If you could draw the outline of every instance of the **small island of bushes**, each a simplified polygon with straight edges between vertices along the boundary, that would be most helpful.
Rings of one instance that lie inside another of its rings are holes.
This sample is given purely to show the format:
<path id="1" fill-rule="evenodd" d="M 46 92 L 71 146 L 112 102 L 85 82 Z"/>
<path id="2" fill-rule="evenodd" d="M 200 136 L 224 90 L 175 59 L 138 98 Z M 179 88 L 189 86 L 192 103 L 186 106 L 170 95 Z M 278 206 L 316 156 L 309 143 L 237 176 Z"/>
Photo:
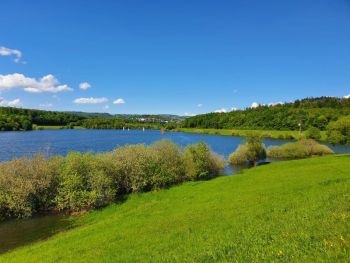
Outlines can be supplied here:
<path id="1" fill-rule="evenodd" d="M 295 142 L 289 143 L 284 144 L 280 146 L 271 146 L 267 150 L 262 142 L 262 138 L 256 134 L 251 134 L 246 138 L 246 142 L 238 146 L 235 152 L 232 153 L 229 157 L 229 163 L 232 165 L 242 165 L 246 164 L 255 166 L 258 161 L 263 160 L 267 157 L 271 159 L 298 159 L 310 157 L 315 156 L 321 156 L 335 153 L 327 146 L 320 144 L 316 140 L 310 139 L 301 139 Z"/>

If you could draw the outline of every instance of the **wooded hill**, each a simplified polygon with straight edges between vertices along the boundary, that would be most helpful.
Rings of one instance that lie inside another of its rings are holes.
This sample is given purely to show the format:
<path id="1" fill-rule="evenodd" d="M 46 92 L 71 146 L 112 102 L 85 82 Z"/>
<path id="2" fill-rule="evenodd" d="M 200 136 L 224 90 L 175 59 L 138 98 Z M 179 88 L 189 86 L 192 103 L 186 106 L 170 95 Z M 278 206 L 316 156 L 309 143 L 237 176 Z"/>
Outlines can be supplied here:
<path id="1" fill-rule="evenodd" d="M 281 130 L 298 130 L 300 122 L 303 130 L 307 129 L 311 127 L 315 127 L 321 130 L 325 130 L 330 122 L 338 120 L 341 116 L 350 116 L 350 99 L 330 97 L 320 97 L 318 98 L 308 98 L 288 103 L 271 106 L 264 105 L 254 108 L 247 108 L 243 110 L 232 111 L 227 113 L 210 113 L 196 116 L 185 119 L 181 126 L 188 128 L 205 128 L 228 129 L 258 129 Z"/>

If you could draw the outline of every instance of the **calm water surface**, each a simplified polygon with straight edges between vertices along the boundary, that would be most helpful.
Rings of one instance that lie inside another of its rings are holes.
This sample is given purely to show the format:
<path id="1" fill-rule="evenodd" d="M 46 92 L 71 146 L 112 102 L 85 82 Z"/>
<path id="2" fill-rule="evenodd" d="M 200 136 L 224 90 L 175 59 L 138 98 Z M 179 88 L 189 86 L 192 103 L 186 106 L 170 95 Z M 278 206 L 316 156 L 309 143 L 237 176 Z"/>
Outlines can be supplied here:
<path id="1" fill-rule="evenodd" d="M 169 139 L 178 144 L 184 146 L 202 141 L 208 143 L 215 152 L 226 157 L 242 142 L 243 138 L 239 137 L 201 134 L 196 134 L 177 132 L 168 132 L 162 136 L 159 130 L 132 130 L 128 131 L 116 130 L 42 130 L 40 131 L 18 132 L 0 132 L 0 161 L 11 160 L 11 159 L 27 155 L 32 155 L 39 152 L 49 155 L 56 155 L 54 154 L 65 155 L 71 151 L 79 151 L 84 152 L 88 151 L 97 152 L 110 151 L 119 146 L 141 143 L 150 144 L 158 140 L 165 139 Z M 329 146 L 337 153 L 350 153 L 350 146 L 344 146 L 339 145 L 335 146 Z M 269 139 L 265 139 L 264 142 L 267 147 L 273 145 L 280 145 L 287 142 L 287 140 Z"/>
<path id="2" fill-rule="evenodd" d="M 209 144 L 214 151 L 226 158 L 234 151 L 244 138 L 227 136 L 199 134 L 194 134 L 178 132 L 168 132 L 162 136 L 159 130 L 145 130 L 147 131 L 135 130 L 126 131 L 118 130 L 43 130 L 41 131 L 19 132 L 0 132 L 0 161 L 4 161 L 41 152 L 47 155 L 65 155 L 71 151 L 76 151 L 87 152 L 85 151 L 98 152 L 110 151 L 119 146 L 141 143 L 150 144 L 158 140 L 164 139 L 168 139 L 182 146 L 203 141 Z M 58 232 L 72 227 L 73 224 L 71 220 L 61 215 L 52 215 L 48 216 L 40 217 L 24 220 L 15 220 L 0 224 L 0 253 L 50 236 Z M 280 145 L 287 142 L 287 140 L 264 139 L 264 142 L 267 147 L 273 145 Z M 350 146 L 329 146 L 337 153 L 350 153 Z M 229 174 L 236 172 L 227 166 L 225 173 Z"/>

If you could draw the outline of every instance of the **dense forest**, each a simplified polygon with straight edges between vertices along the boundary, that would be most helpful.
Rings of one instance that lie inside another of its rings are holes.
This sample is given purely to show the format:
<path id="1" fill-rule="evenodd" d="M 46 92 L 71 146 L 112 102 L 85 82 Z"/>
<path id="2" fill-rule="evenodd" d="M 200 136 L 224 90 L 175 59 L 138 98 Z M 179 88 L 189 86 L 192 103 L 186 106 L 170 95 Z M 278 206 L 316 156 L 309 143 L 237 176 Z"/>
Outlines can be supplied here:
<path id="1" fill-rule="evenodd" d="M 76 115 L 60 112 L 37 110 L 23 109 L 8 107 L 0 107 L 0 130 L 4 131 L 19 130 L 32 130 L 33 124 L 38 125 L 59 125 L 63 126 L 68 125 L 71 123 L 77 122 L 83 119 L 83 118 Z"/>
<path id="2" fill-rule="evenodd" d="M 261 105 L 255 108 L 249 108 L 242 110 L 232 111 L 228 113 L 210 113 L 196 116 L 185 119 L 182 123 L 182 127 L 187 128 L 204 128 L 227 129 L 267 130 L 307 130 L 306 134 L 309 138 L 320 139 L 320 131 L 326 131 L 327 141 L 334 143 L 350 144 L 350 98 L 321 97 L 319 98 L 307 98 L 289 103 L 274 105 L 273 106 Z"/>
<path id="3" fill-rule="evenodd" d="M 226 113 L 210 113 L 187 118 L 182 125 L 187 128 L 206 128 L 229 129 L 249 129 L 284 130 L 299 130 L 299 122 L 304 130 L 311 127 L 315 127 L 321 130 L 325 130 L 330 122 L 338 120 L 338 117 L 350 115 L 350 99 L 343 99 L 331 97 L 321 97 L 319 98 L 309 98 L 295 101 L 295 102 L 270 106 L 261 105 L 255 108 L 249 108 L 242 110 L 233 111 Z"/>

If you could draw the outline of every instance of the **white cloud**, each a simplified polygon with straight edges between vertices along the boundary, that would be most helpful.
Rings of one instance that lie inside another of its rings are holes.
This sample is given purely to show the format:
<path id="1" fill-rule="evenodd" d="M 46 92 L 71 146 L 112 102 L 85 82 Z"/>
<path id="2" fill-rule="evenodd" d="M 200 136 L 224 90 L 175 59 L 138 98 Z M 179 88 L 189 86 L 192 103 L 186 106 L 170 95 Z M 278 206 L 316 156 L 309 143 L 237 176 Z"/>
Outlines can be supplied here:
<path id="1" fill-rule="evenodd" d="M 100 98 L 95 98 L 92 97 L 88 98 L 78 98 L 73 101 L 74 103 L 79 104 L 95 104 L 104 103 L 108 101 L 108 99 L 104 97 Z"/>
<path id="2" fill-rule="evenodd" d="M 21 103 L 20 99 L 15 99 L 11 101 L 5 100 L 4 98 L 0 97 L 0 106 L 7 107 L 22 107 L 22 103 Z"/>
<path id="3" fill-rule="evenodd" d="M 51 93 L 57 93 L 61 92 L 72 91 L 72 90 L 69 86 L 65 84 L 63 85 L 59 85 L 59 81 L 51 74 L 45 76 L 39 79 L 31 78 L 27 77 L 22 74 L 14 73 L 15 74 L 1 75 L 0 73 L 0 91 L 5 90 L 9 90 L 17 88 L 23 89 L 24 91 L 32 93 L 42 93 L 46 92 Z"/>
<path id="4" fill-rule="evenodd" d="M 202 104 L 198 104 L 197 107 L 202 107 L 204 105 Z"/>
<path id="5" fill-rule="evenodd" d="M 86 90 L 92 87 L 91 86 L 88 82 L 83 82 L 79 84 L 79 88 L 82 90 Z"/>
<path id="6" fill-rule="evenodd" d="M 251 104 L 251 108 L 256 108 L 260 106 L 261 105 L 256 102 L 254 102 Z"/>
<path id="7" fill-rule="evenodd" d="M 269 103 L 268 106 L 272 106 L 281 105 L 284 103 L 282 102 L 275 102 L 273 103 Z"/>
<path id="8" fill-rule="evenodd" d="M 53 106 L 53 104 L 51 103 L 42 103 L 44 104 L 39 104 L 39 107 L 44 108 L 52 108 Z"/>
<path id="9" fill-rule="evenodd" d="M 109 105 L 105 105 L 104 108 L 106 110 L 107 110 L 111 107 Z"/>
<path id="10" fill-rule="evenodd" d="M 2 46 L 1 48 L 0 46 L 0 56 L 15 56 L 14 62 L 17 63 L 21 63 L 20 58 L 21 60 L 22 54 L 22 52 L 18 50 L 14 49 L 10 49 Z M 21 62 L 24 63 L 26 62 Z"/>
<path id="11" fill-rule="evenodd" d="M 124 99 L 120 98 L 116 99 L 113 103 L 114 104 L 125 104 L 125 103 Z"/>
<path id="12" fill-rule="evenodd" d="M 222 109 L 215 110 L 215 113 L 226 113 L 227 111 L 228 110 L 224 108 L 220 108 Z"/>
<path id="13" fill-rule="evenodd" d="M 232 111 L 236 111 L 239 110 L 235 107 L 232 107 L 231 110 Z"/>
<path id="14" fill-rule="evenodd" d="M 349 99 L 350 97 L 350 93 L 349 95 L 345 95 L 344 97 L 345 99 Z"/>
<path id="15" fill-rule="evenodd" d="M 194 113 L 190 113 L 186 112 L 185 111 L 184 116 L 195 116 L 195 114 Z"/>

